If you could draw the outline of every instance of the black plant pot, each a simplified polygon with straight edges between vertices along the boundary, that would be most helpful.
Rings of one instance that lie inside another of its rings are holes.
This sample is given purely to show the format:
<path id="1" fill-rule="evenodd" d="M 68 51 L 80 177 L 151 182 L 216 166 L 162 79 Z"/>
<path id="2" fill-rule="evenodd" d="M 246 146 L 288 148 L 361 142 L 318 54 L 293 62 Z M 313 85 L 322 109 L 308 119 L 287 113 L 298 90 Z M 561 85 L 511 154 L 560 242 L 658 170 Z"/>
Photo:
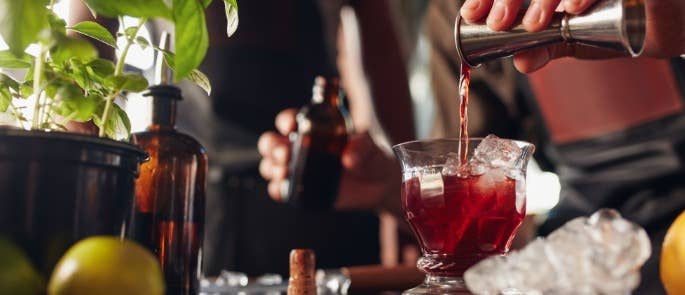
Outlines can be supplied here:
<path id="1" fill-rule="evenodd" d="M 12 129 L 0 129 L 0 235 L 7 235 L 28 253 L 34 264 L 43 275 L 49 275 L 57 261 L 72 244 L 86 237 L 97 235 L 121 235 L 125 228 L 127 219 L 131 211 L 134 194 L 134 182 L 138 174 L 139 164 L 147 158 L 146 154 L 134 146 L 126 143 L 89 136 L 57 132 L 28 131 Z"/>

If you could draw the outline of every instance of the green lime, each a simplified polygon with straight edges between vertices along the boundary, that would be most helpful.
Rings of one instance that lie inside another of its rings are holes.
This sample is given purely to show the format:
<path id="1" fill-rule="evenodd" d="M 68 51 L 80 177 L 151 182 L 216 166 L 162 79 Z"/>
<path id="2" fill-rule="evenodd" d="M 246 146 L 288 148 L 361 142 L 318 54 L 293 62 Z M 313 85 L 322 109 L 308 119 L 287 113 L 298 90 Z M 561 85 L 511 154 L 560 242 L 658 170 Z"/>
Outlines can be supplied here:
<path id="1" fill-rule="evenodd" d="M 9 240 L 0 236 L 0 289 L 8 294 L 21 295 L 31 295 L 40 294 L 44 289 L 44 281 L 29 260 L 26 254 Z"/>
<path id="2" fill-rule="evenodd" d="M 70 248 L 57 264 L 48 285 L 48 295 L 79 295 L 83 294 L 118 295 L 160 295 L 164 293 L 164 281 L 161 269 L 158 261 L 153 254 L 135 242 L 108 236 L 86 238 Z"/>

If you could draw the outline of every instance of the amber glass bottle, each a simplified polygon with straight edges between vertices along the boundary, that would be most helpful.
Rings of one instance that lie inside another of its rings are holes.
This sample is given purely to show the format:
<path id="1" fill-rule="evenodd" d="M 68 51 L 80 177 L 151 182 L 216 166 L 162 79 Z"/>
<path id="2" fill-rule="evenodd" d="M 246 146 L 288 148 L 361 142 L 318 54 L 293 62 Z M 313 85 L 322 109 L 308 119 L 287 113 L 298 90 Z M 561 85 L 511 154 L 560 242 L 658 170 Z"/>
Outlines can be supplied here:
<path id="1" fill-rule="evenodd" d="M 176 103 L 181 99 L 181 91 L 173 86 L 161 85 L 151 87 L 146 95 L 152 97 L 153 112 L 151 125 L 143 132 L 134 134 L 135 143 L 149 154 L 150 160 L 142 165 L 135 192 L 135 211 L 128 231 L 129 237 L 146 246 L 158 256 L 165 276 L 167 294 L 197 294 L 199 290 L 199 279 L 201 272 L 201 262 L 207 165 L 207 158 L 204 148 L 193 138 L 175 130 Z"/>
<path id="2" fill-rule="evenodd" d="M 350 128 L 347 111 L 343 104 L 338 78 L 330 78 L 316 77 L 313 89 L 313 95 L 311 104 L 304 106 L 297 115 L 297 132 L 291 135 L 292 147 L 292 155 L 289 165 L 289 177 L 288 201 L 299 208 L 320 210 L 331 208 L 338 193 L 338 186 L 342 170 L 341 161 L 341 156 L 347 142 Z"/>

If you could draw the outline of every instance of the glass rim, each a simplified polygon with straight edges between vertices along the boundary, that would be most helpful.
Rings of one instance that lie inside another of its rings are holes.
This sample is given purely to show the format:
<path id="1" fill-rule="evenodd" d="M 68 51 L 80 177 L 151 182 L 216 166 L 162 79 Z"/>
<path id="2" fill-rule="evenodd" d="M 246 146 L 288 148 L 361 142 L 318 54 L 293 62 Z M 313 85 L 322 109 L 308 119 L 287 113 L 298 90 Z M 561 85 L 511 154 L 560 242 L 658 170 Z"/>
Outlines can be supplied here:
<path id="1" fill-rule="evenodd" d="M 482 141 L 485 137 L 471 137 L 467 139 L 451 138 L 445 138 L 423 139 L 409 141 L 393 145 L 391 149 L 396 150 L 415 144 L 445 143 L 453 142 L 455 143 L 459 143 L 466 140 L 471 141 Z M 535 145 L 529 142 L 521 140 L 510 139 L 506 138 L 500 138 L 498 139 L 514 142 L 521 147 L 527 147 L 532 146 L 534 147 Z"/>

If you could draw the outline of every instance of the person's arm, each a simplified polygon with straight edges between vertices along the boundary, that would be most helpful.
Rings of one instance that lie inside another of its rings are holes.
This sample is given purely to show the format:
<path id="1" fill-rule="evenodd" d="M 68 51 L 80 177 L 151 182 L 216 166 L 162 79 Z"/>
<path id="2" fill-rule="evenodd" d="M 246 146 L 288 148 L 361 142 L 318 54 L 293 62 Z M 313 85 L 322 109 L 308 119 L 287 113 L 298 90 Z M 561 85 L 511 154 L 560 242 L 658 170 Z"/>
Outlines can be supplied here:
<path id="1" fill-rule="evenodd" d="M 391 143 L 395 144 L 415 139 L 413 112 L 408 80 L 408 76 L 399 41 L 392 19 L 390 8 L 387 0 L 358 0 L 351 2 L 358 18 L 363 64 L 371 89 L 376 114 L 383 128 L 390 138 Z"/>
<path id="2" fill-rule="evenodd" d="M 644 56 L 655 57 L 674 57 L 685 54 L 685 1 L 679 0 L 644 0 L 646 9 L 646 34 Z M 461 8 L 461 14 L 466 21 L 475 22 L 485 18 L 489 27 L 494 30 L 508 30 L 515 20 L 518 12 L 522 5 L 523 0 L 467 0 Z M 569 56 L 584 58 L 605 58 L 617 56 L 613 54 L 609 54 L 604 50 L 598 50 L 590 47 L 573 45 L 574 46 L 559 45 L 542 48 L 538 48 L 515 55 L 515 66 L 524 73 L 535 71 L 543 66 L 552 59 Z M 599 0 L 532 0 L 524 15 L 523 23 L 528 31 L 538 31 L 548 27 L 555 9 L 560 8 L 569 13 L 578 14 L 584 11 Z"/>
<path id="3" fill-rule="evenodd" d="M 371 96 L 377 116 L 384 130 L 393 144 L 415 139 L 412 105 L 405 64 L 386 0 L 360 0 L 359 3 L 353 3 L 359 28 L 361 55 L 364 73 L 360 68 L 354 46 L 346 43 L 346 38 L 339 39 L 339 54 L 344 54 L 340 70 L 342 80 L 351 84 L 345 85 L 350 101 L 352 117 L 358 116 L 365 106 L 363 95 L 353 84 L 360 82 L 350 77 L 367 76 L 371 89 Z M 335 207 L 339 209 L 382 209 L 400 215 L 400 205 L 401 171 L 394 158 L 383 151 L 370 135 L 371 131 L 369 126 L 355 126 L 357 134 L 351 137 L 342 156 L 343 174 L 341 180 L 339 195 Z M 290 147 L 286 135 L 295 130 L 295 109 L 282 111 L 276 119 L 276 126 L 280 133 L 266 132 L 259 139 L 258 148 L 263 157 L 259 169 L 262 176 L 269 181 L 268 190 L 270 196 L 276 200 L 282 200 L 281 190 L 287 178 L 287 166 L 290 154 Z M 368 123 L 363 113 L 359 122 Z M 357 32 L 346 32 L 353 35 Z"/>

